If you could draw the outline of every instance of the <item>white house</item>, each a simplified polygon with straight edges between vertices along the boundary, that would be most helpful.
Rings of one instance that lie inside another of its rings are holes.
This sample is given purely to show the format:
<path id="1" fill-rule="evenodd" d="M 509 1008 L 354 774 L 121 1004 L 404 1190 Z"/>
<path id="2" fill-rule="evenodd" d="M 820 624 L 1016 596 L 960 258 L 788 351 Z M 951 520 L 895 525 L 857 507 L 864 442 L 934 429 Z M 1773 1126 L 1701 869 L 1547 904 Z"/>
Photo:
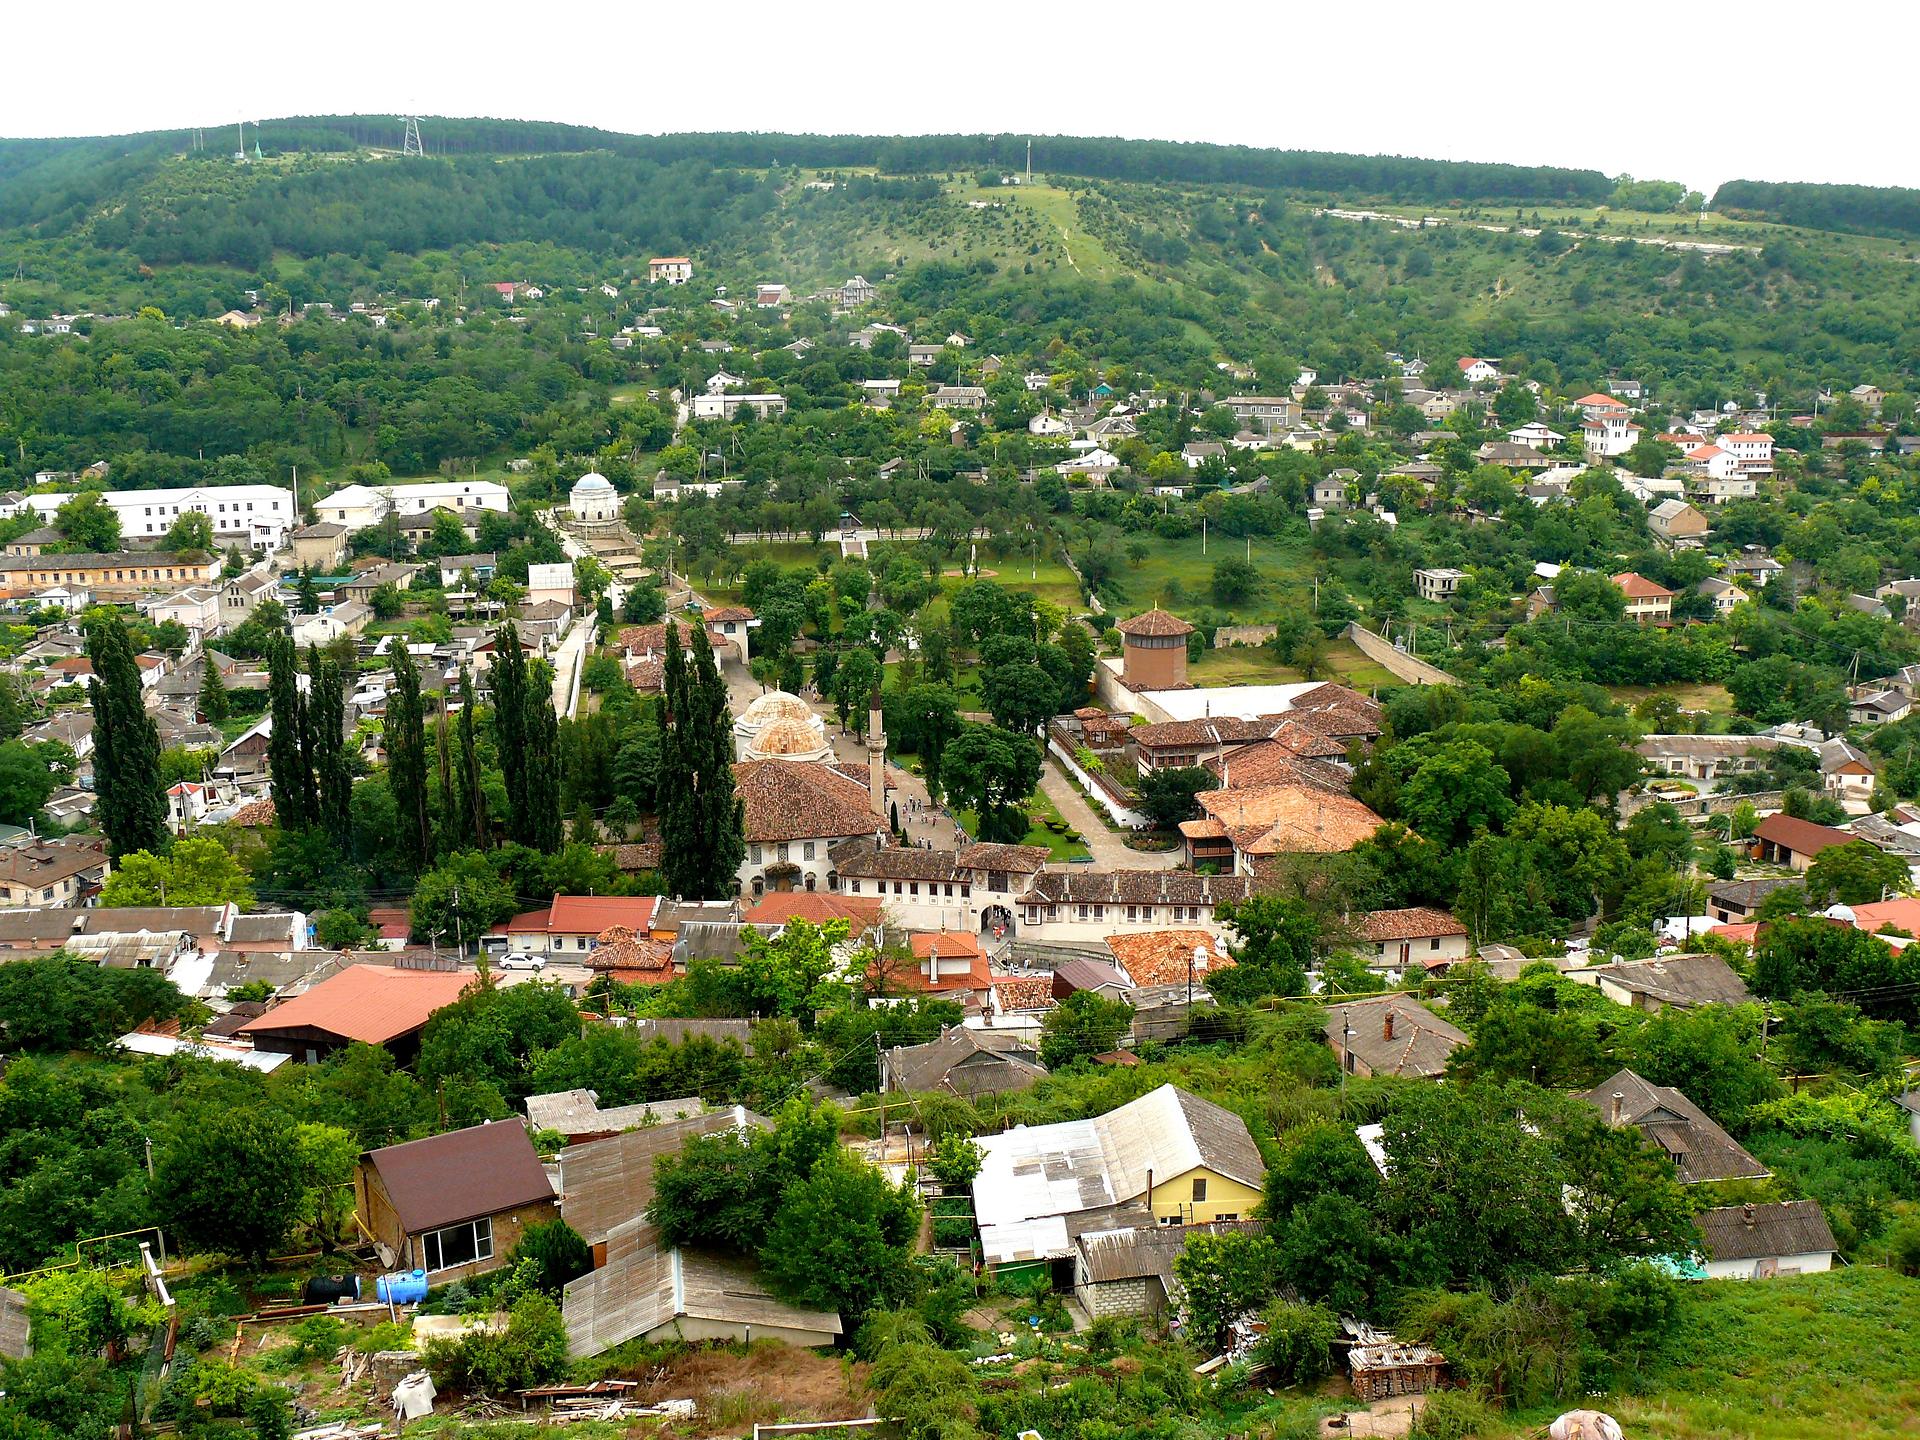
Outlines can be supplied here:
<path id="1" fill-rule="evenodd" d="M 505 513 L 511 508 L 508 487 L 496 482 L 473 479 L 452 479 L 372 487 L 361 484 L 349 485 L 316 503 L 315 509 L 318 520 L 345 525 L 351 531 L 367 529 L 392 515 L 407 516 L 423 514 L 440 507 L 462 514 L 487 510 Z"/>
<path id="2" fill-rule="evenodd" d="M 1097 474 L 1104 475 L 1119 467 L 1120 461 L 1113 453 L 1101 448 L 1095 448 L 1060 463 L 1055 467 L 1058 473 L 1064 476 L 1079 474 Z"/>
<path id="3" fill-rule="evenodd" d="M 265 551 L 279 550 L 300 520 L 290 490 L 268 485 L 237 485 L 103 492 L 101 498 L 118 516 L 124 541 L 158 541 L 183 513 L 205 513 L 211 520 L 216 543 L 224 547 L 239 544 Z M 24 505 L 49 522 L 71 493 L 26 495 Z"/>
<path id="4" fill-rule="evenodd" d="M 1783 1275 L 1822 1273 L 1831 1270 L 1838 1245 L 1818 1203 L 1811 1199 L 1709 1208 L 1695 1218 L 1704 1242 L 1704 1269 L 1708 1279 L 1765 1279 Z"/>
<path id="5" fill-rule="evenodd" d="M 656 257 L 649 260 L 649 283 L 684 284 L 692 278 L 693 264 L 689 257 Z"/>
<path id="6" fill-rule="evenodd" d="M 723 394 L 695 395 L 693 402 L 693 415 L 695 419 L 732 419 L 742 407 L 751 409 L 757 418 L 764 420 L 785 413 L 787 403 L 784 396 L 777 394 Z"/>
<path id="7" fill-rule="evenodd" d="M 1507 432 L 1507 440 L 1513 444 L 1542 449 L 1564 442 L 1566 437 L 1538 420 L 1515 428 Z"/>
<path id="8" fill-rule="evenodd" d="M 1027 427 L 1030 434 L 1039 438 L 1056 439 L 1072 435 L 1073 428 L 1070 423 L 1047 410 L 1030 418 Z"/>
<path id="9" fill-rule="evenodd" d="M 747 383 L 745 378 L 734 375 L 721 369 L 707 379 L 705 387 L 707 395 L 719 395 L 731 389 L 739 388 Z"/>
<path id="10" fill-rule="evenodd" d="M 1625 411 L 1599 414 L 1583 422 L 1581 429 L 1583 443 L 1589 454 L 1598 458 L 1608 458 L 1625 454 L 1640 439 L 1641 427 L 1629 421 Z"/>
<path id="11" fill-rule="evenodd" d="M 527 601 L 532 605 L 548 601 L 557 601 L 570 607 L 574 602 L 575 592 L 575 576 L 572 562 L 529 564 Z"/>
<path id="12" fill-rule="evenodd" d="M 1476 357 L 1462 357 L 1456 362 L 1462 378 L 1468 385 L 1476 385 L 1501 379 L 1501 373 L 1497 363 L 1489 359 Z"/>
<path id="13" fill-rule="evenodd" d="M 1772 475 L 1773 437 L 1763 432 L 1732 432 L 1717 437 L 1715 444 L 1731 455 L 1745 474 L 1757 477 Z"/>

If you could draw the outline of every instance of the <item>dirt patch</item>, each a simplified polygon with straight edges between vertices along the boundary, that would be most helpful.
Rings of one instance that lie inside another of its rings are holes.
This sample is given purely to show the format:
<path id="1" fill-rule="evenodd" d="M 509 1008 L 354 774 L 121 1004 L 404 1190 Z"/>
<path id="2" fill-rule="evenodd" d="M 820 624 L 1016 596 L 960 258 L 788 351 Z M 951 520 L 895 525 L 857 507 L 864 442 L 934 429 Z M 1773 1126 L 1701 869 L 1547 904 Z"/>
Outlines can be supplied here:
<path id="1" fill-rule="evenodd" d="M 1422 1402 L 1420 1396 L 1396 1397 L 1375 1402 L 1364 1410 L 1347 1411 L 1343 1415 L 1324 1417 L 1320 1423 L 1320 1434 L 1324 1437 L 1351 1437 L 1355 1440 L 1399 1440 L 1409 1434 Z"/>
<path id="2" fill-rule="evenodd" d="M 966 578 L 966 570 L 959 568 L 952 568 L 942 572 L 946 578 Z M 998 574 L 997 570 L 989 568 L 982 568 L 974 572 L 977 578 L 995 578 Z"/>
<path id="3" fill-rule="evenodd" d="M 870 1411 L 864 1391 L 865 1365 L 846 1366 L 839 1357 L 771 1342 L 752 1346 L 744 1352 L 720 1348 L 692 1350 L 633 1377 L 641 1382 L 635 1398 L 645 1404 L 673 1398 L 693 1398 L 699 1410 L 696 1424 L 683 1432 L 688 1435 L 736 1437 L 756 1423 L 863 1418 Z"/>

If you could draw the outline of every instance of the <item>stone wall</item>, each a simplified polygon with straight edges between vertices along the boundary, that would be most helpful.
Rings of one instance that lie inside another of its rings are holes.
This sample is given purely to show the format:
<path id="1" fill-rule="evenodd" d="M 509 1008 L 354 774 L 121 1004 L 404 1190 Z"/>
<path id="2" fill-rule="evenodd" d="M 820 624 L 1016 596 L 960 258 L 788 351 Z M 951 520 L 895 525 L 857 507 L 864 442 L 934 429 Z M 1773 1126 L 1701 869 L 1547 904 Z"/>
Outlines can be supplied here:
<path id="1" fill-rule="evenodd" d="M 1225 648 L 1231 646 L 1244 646 L 1259 647 L 1276 636 L 1278 627 L 1273 624 L 1251 624 L 1247 625 L 1224 625 L 1217 628 L 1214 635 L 1215 648 Z"/>
<path id="2" fill-rule="evenodd" d="M 1455 684 L 1457 678 L 1438 667 L 1402 651 L 1382 636 L 1354 622 L 1347 627 L 1347 636 L 1361 652 L 1390 671 L 1402 680 L 1412 684 Z"/>

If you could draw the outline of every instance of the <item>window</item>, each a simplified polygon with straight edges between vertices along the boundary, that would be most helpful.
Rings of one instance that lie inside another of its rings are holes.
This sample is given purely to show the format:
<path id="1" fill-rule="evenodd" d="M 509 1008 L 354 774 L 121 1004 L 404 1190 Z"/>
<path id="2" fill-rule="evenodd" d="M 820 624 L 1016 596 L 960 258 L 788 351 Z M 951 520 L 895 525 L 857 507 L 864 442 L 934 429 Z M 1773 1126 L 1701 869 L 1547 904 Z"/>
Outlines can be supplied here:
<path id="1" fill-rule="evenodd" d="M 421 1249 L 424 1266 L 429 1272 L 440 1271 L 492 1258 L 493 1242 L 490 1217 L 483 1218 L 425 1233 L 421 1238 Z"/>
<path id="2" fill-rule="evenodd" d="M 909 885 L 909 893 L 913 896 L 917 897 L 919 895 L 918 882 L 911 882 Z"/>
<path id="3" fill-rule="evenodd" d="M 803 843 L 803 858 L 810 861 L 816 859 L 815 848 L 816 842 L 810 840 Z"/>
<path id="4" fill-rule="evenodd" d="M 762 855 L 761 846 L 756 843 L 751 848 L 751 857 L 752 863 L 757 864 L 762 863 Z"/>
<path id="5" fill-rule="evenodd" d="M 1440 947 L 1440 939 L 1436 937 L 1429 940 L 1429 950 L 1438 950 Z"/>
<path id="6" fill-rule="evenodd" d="M 1138 912 L 1138 907 L 1135 905 L 1130 905 L 1126 907 L 1126 917 L 1129 922 L 1137 922 L 1139 917 Z"/>
<path id="7" fill-rule="evenodd" d="M 1192 1182 L 1192 1188 L 1191 1199 L 1194 1204 L 1206 1202 L 1207 1194 L 1207 1180 L 1203 1177 L 1195 1177 Z"/>
<path id="8" fill-rule="evenodd" d="M 790 859 L 790 847 L 789 842 L 778 842 L 778 857 L 780 861 L 785 862 Z"/>

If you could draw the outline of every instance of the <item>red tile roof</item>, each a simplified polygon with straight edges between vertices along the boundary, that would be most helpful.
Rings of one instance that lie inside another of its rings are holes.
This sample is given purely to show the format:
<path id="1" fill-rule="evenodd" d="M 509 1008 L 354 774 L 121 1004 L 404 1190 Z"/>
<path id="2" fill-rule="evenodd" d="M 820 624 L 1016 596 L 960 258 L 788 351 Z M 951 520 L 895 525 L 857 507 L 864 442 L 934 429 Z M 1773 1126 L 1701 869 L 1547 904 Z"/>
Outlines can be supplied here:
<path id="1" fill-rule="evenodd" d="M 1017 976 L 995 975 L 990 978 L 1001 1011 L 1048 1009 L 1055 1003 L 1051 993 L 1051 978 L 1047 976 Z"/>
<path id="2" fill-rule="evenodd" d="M 808 839 L 850 837 L 873 834 L 885 828 L 884 821 L 871 810 L 867 789 L 823 764 L 775 759 L 739 762 L 733 766 L 736 790 L 744 806 L 746 841 L 761 844 Z"/>
<path id="3" fill-rule="evenodd" d="M 1675 592 L 1664 588 L 1635 572 L 1621 572 L 1610 577 L 1613 584 L 1619 588 L 1628 599 L 1648 599 L 1673 598 Z"/>
<path id="4" fill-rule="evenodd" d="M 475 976 L 469 971 L 423 971 L 364 964 L 350 966 L 241 1027 L 244 1035 L 276 1034 L 298 1029 L 316 1030 L 346 1040 L 381 1045 L 421 1029 L 434 1012 L 455 1002 Z"/>
<path id="5" fill-rule="evenodd" d="M 1196 949 L 1203 949 L 1208 957 L 1205 967 L 1194 966 L 1195 983 L 1203 985 L 1207 974 L 1234 965 L 1234 959 L 1225 953 L 1217 939 L 1208 932 L 1194 929 L 1169 929 L 1107 936 L 1105 942 L 1117 963 L 1125 970 L 1135 986 L 1142 987 L 1185 983 Z"/>
<path id="6" fill-rule="evenodd" d="M 1781 813 L 1766 816 L 1754 829 L 1754 838 L 1797 854 L 1813 856 L 1830 847 L 1849 843 L 1859 838 L 1846 832 Z"/>

